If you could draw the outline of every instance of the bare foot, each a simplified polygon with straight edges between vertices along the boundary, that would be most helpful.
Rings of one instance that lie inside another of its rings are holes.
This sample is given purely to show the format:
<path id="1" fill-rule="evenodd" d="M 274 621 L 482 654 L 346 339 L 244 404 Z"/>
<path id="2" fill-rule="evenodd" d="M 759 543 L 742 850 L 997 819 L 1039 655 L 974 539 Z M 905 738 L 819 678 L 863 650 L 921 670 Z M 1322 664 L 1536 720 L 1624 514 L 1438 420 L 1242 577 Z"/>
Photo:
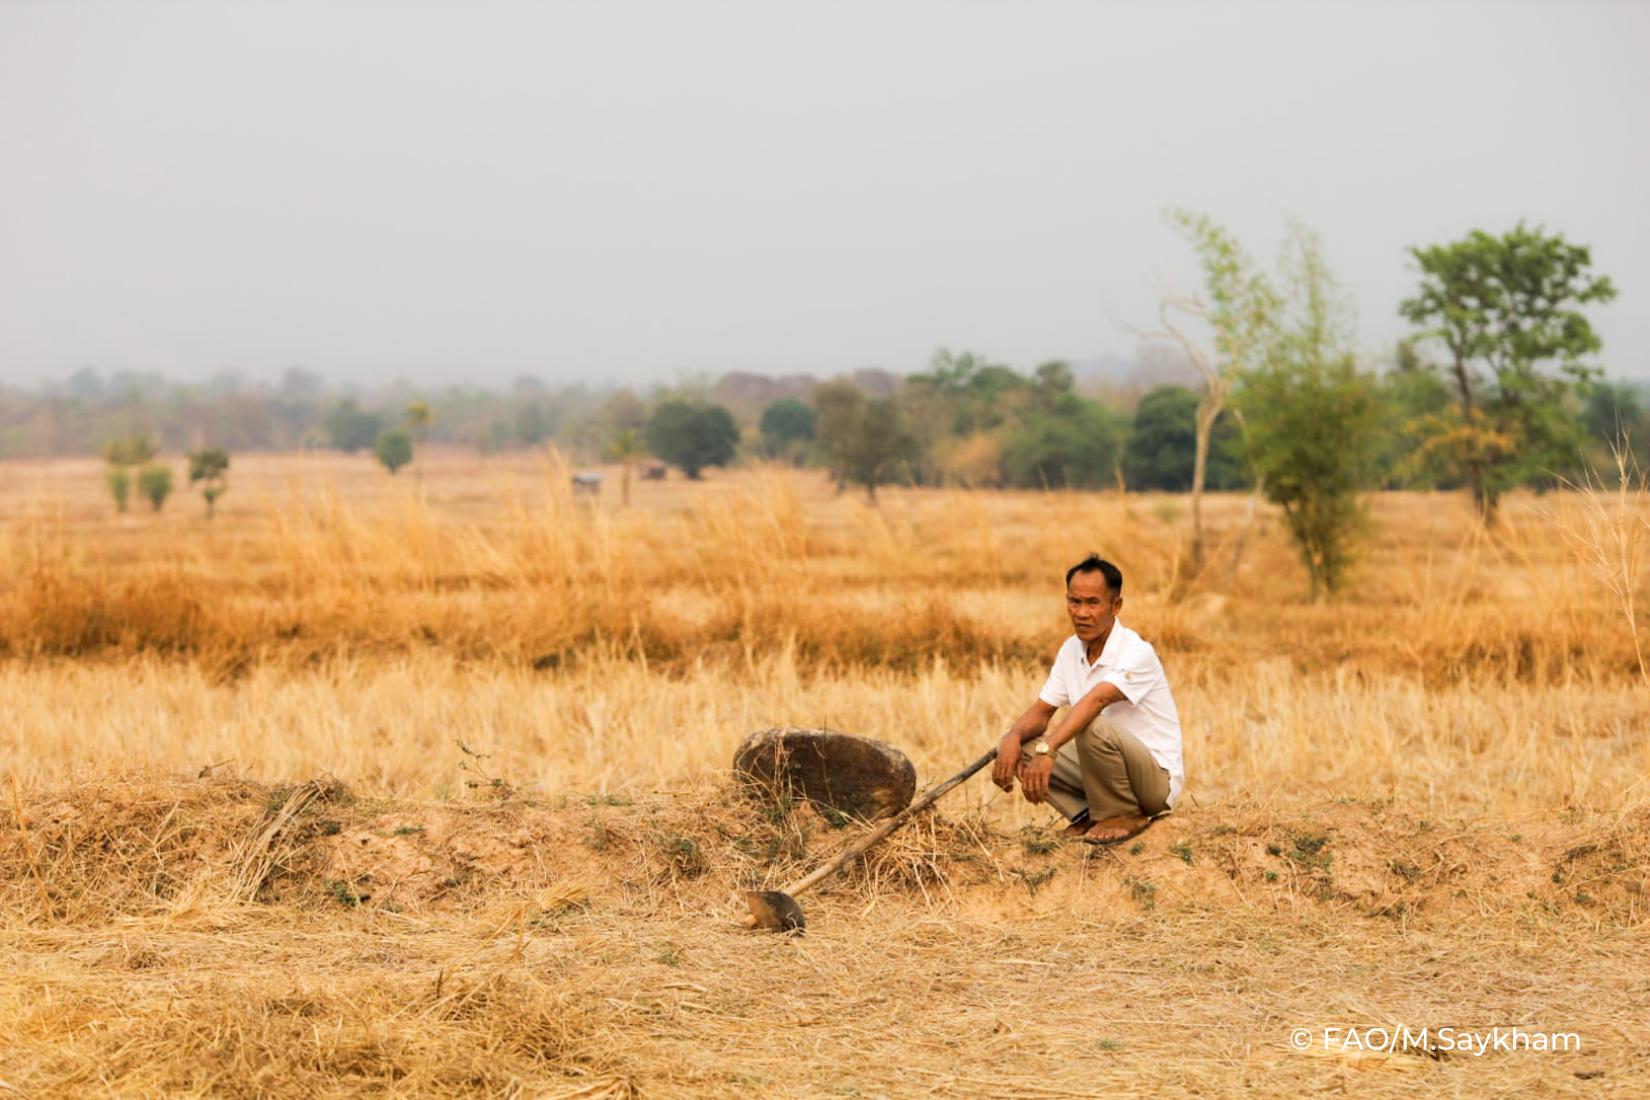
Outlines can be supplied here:
<path id="1" fill-rule="evenodd" d="M 1130 838 L 1147 827 L 1151 819 L 1144 815 L 1122 815 L 1105 819 L 1091 825 L 1083 835 L 1083 839 L 1092 843 L 1103 844 L 1115 843 Z"/>
<path id="2" fill-rule="evenodd" d="M 1079 837 L 1084 835 L 1092 825 L 1086 814 L 1069 824 L 1063 831 L 1063 835 L 1070 837 Z"/>

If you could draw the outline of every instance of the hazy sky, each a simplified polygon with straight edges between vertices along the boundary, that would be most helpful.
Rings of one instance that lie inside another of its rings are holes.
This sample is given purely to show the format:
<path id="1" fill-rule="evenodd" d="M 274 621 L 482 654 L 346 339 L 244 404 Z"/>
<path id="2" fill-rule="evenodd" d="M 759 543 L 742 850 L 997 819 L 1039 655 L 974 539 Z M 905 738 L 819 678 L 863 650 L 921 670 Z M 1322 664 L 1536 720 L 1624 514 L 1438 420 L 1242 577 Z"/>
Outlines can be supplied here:
<path id="1" fill-rule="evenodd" d="M 1133 350 L 1116 317 L 1150 323 L 1160 294 L 1196 287 L 1188 250 L 1160 219 L 1169 204 L 1208 210 L 1270 264 L 1288 213 L 1315 227 L 1358 306 L 1361 343 L 1376 349 L 1404 331 L 1393 309 L 1414 283 L 1404 248 L 1531 219 L 1587 244 L 1622 296 L 1595 314 L 1613 373 L 1650 374 L 1650 3 L 842 3 L 582 3 L 392 2 L 0 3 L 0 377 L 25 383 L 90 364 L 200 378 L 230 367 L 260 377 L 298 363 L 338 379 L 503 380 L 527 371 L 558 381 L 669 381 L 684 372 L 918 369 L 938 344 L 977 350 L 1016 365 Z"/>

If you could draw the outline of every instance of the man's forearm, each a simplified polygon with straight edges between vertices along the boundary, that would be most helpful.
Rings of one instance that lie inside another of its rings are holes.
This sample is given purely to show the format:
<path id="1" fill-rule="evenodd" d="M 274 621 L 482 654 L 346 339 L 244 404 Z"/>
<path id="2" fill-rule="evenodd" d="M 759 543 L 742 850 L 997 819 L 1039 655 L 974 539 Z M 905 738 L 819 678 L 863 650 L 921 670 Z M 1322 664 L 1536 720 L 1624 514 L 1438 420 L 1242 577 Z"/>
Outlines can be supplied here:
<path id="1" fill-rule="evenodd" d="M 1023 714 L 1010 729 L 1007 736 L 1013 737 L 1018 744 L 1023 745 L 1041 736 L 1046 731 L 1051 715 L 1040 714 L 1033 710 Z"/>
<path id="2" fill-rule="evenodd" d="M 1072 705 L 1053 734 L 1048 739 L 1051 749 L 1056 751 L 1074 738 L 1083 730 L 1089 727 L 1107 706 L 1121 698 L 1121 692 L 1111 683 L 1103 683 Z"/>

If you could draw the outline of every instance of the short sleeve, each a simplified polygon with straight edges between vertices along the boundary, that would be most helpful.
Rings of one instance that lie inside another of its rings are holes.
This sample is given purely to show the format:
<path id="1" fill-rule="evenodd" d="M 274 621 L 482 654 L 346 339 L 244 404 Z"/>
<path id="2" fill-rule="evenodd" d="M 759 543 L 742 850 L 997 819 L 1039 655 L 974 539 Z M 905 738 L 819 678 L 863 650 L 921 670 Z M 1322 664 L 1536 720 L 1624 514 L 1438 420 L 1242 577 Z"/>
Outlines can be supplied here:
<path id="1" fill-rule="evenodd" d="M 1149 693 L 1163 677 L 1161 665 L 1150 645 L 1143 643 L 1129 648 L 1100 682 L 1113 684 L 1130 704 L 1136 704 Z"/>
<path id="2" fill-rule="evenodd" d="M 1062 668 L 1060 657 L 1058 655 L 1052 665 L 1047 679 L 1038 696 L 1041 701 L 1055 708 L 1063 707 L 1070 702 L 1069 690 Z"/>

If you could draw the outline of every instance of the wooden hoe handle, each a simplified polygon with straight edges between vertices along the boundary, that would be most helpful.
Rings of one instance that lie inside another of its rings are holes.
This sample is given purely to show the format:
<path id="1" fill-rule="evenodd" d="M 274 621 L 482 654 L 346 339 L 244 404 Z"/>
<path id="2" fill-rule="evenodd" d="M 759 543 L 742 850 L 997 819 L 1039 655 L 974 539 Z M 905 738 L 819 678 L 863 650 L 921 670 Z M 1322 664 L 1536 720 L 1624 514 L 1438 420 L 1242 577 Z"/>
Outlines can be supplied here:
<path id="1" fill-rule="evenodd" d="M 800 880 L 785 888 L 785 892 L 793 897 L 806 891 L 844 867 L 895 832 L 915 816 L 927 809 L 942 796 L 992 762 L 998 754 L 994 747 L 959 773 L 927 792 L 898 814 Z"/>

